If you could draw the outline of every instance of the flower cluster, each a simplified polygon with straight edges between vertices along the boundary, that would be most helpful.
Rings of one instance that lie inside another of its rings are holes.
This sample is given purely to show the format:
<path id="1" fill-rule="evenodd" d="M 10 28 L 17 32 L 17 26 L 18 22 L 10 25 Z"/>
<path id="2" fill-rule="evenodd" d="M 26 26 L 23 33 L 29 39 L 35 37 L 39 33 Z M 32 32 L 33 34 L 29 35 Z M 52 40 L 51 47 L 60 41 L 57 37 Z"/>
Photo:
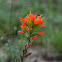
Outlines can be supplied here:
<path id="1" fill-rule="evenodd" d="M 37 14 L 34 15 L 34 14 L 31 14 L 31 13 L 26 16 L 24 19 L 23 18 L 20 18 L 20 20 L 22 22 L 22 25 L 20 27 L 23 31 L 18 31 L 18 33 L 24 34 L 27 33 L 28 44 L 25 44 L 25 49 L 23 49 L 23 55 L 20 55 L 20 58 L 21 58 L 21 62 L 24 62 L 24 59 L 27 58 L 30 55 L 32 54 L 31 52 L 30 53 L 27 53 L 27 51 L 31 47 L 31 38 L 32 40 L 37 39 L 37 35 L 41 35 L 44 36 L 44 33 L 42 32 L 35 33 L 35 31 L 37 28 L 39 28 L 39 27 L 46 27 L 43 25 L 43 20 L 44 18 L 41 18 L 41 16 L 37 16 Z M 15 62 L 17 62 L 17 60 Z M 24 31 L 24 32 L 23 31 Z"/>
<path id="2" fill-rule="evenodd" d="M 29 31 L 31 34 L 38 28 L 41 27 L 45 27 L 43 24 L 43 18 L 40 17 L 42 16 L 37 16 L 37 14 L 34 14 L 36 15 L 29 13 L 31 14 L 29 14 L 23 19 L 24 18 L 20 18 L 21 23 L 22 21 L 22 26 L 21 24 L 20 28 L 27 32 Z M 41 35 L 44 36 L 44 33 L 43 32 L 39 32 L 38 34 L 37 32 L 37 35 Z M 33 39 L 31 40 L 36 39 L 38 38 L 35 36 L 31 38 Z M 20 31 L 17 32 L 20 33 L 24 34 L 24 32 Z"/>

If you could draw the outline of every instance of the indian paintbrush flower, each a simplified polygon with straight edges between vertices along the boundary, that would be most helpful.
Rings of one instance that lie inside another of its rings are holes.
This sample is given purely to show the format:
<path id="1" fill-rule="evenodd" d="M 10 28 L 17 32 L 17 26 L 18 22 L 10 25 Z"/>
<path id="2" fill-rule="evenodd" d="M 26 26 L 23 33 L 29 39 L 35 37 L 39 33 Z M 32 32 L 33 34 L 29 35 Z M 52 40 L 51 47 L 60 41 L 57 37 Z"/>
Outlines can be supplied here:
<path id="1" fill-rule="evenodd" d="M 32 37 L 32 40 L 37 39 L 37 36 L 33 36 L 35 37 Z"/>
<path id="2" fill-rule="evenodd" d="M 23 19 L 24 18 L 20 18 L 20 20 L 22 23 L 23 24 L 19 27 L 24 31 L 18 31 L 18 33 L 26 34 L 25 33 L 27 34 L 27 37 L 26 37 L 28 41 L 28 44 L 25 44 L 25 48 L 23 50 L 23 55 L 20 55 L 21 62 L 23 62 L 26 58 L 32 54 L 33 53 L 29 53 L 27 52 L 30 47 L 31 47 L 31 37 L 32 39 L 32 40 L 37 39 L 37 36 L 35 35 L 40 35 L 44 36 L 44 33 L 43 32 L 39 32 L 35 34 L 34 33 L 37 28 L 42 27 L 46 27 L 43 25 L 44 21 L 43 23 L 44 16 L 42 19 L 40 14 L 40 16 L 37 16 L 37 14 L 33 15 L 35 14 L 31 14 L 31 11 L 30 14 L 29 14 Z M 16 61 L 15 60 L 15 62 L 16 62 Z"/>
<path id="3" fill-rule="evenodd" d="M 17 32 L 23 34 L 25 33 L 21 31 L 20 31 Z"/>
<path id="4" fill-rule="evenodd" d="M 32 52 L 27 54 L 24 56 L 27 57 L 32 54 Z"/>
<path id="5" fill-rule="evenodd" d="M 28 31 L 32 30 L 33 29 L 28 29 L 28 27 L 26 27 L 27 32 Z"/>
<path id="6" fill-rule="evenodd" d="M 27 46 L 27 44 L 25 44 L 25 49 Z"/>
<path id="7" fill-rule="evenodd" d="M 23 24 L 20 26 L 21 28 L 22 29 L 27 25 Z"/>
<path id="8" fill-rule="evenodd" d="M 44 36 L 44 33 L 42 32 L 40 32 L 36 34 Z"/>

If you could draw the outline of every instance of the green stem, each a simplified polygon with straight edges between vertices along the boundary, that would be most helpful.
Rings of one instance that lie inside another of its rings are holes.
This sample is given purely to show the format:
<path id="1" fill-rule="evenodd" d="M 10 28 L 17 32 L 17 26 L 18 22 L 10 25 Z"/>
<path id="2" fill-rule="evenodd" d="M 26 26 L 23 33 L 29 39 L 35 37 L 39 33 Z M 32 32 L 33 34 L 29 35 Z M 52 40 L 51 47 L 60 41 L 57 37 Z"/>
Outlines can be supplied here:
<path id="1" fill-rule="evenodd" d="M 26 54 L 28 49 L 30 48 L 28 46 L 23 52 L 23 60 L 20 61 L 23 62 L 24 62 L 25 57 L 26 59 L 25 54 Z M 30 43 L 31 33 L 29 35 L 28 43 Z"/>
<path id="2" fill-rule="evenodd" d="M 31 34 L 30 32 L 29 37 L 28 43 L 30 43 Z"/>

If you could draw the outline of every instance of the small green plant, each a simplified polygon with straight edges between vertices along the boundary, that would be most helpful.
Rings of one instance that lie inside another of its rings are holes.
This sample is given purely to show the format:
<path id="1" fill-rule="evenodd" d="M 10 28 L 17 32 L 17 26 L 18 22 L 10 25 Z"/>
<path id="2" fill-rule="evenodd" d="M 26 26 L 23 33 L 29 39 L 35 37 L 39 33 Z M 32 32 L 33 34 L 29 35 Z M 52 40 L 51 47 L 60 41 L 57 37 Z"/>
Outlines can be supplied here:
<path id="1" fill-rule="evenodd" d="M 56 35 L 51 41 L 52 48 L 57 52 L 59 53 L 62 52 L 62 32 L 60 32 L 57 34 Z"/>

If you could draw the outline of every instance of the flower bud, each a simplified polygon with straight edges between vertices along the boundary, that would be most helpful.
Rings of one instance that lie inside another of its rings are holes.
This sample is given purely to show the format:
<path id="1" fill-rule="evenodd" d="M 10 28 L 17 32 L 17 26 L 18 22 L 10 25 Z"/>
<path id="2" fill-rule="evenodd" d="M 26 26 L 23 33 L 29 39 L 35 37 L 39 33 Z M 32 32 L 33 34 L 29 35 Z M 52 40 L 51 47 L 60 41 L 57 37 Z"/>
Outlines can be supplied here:
<path id="1" fill-rule="evenodd" d="M 26 55 L 24 56 L 27 57 L 32 54 L 32 52 Z"/>
<path id="2" fill-rule="evenodd" d="M 37 36 L 33 36 L 35 37 L 32 37 L 32 40 L 37 39 Z"/>
<path id="3" fill-rule="evenodd" d="M 23 34 L 25 33 L 21 31 L 20 31 L 17 32 Z"/>
<path id="4" fill-rule="evenodd" d="M 44 36 L 44 33 L 42 32 L 40 32 L 36 34 Z"/>
<path id="5" fill-rule="evenodd" d="M 21 54 L 20 57 L 21 61 L 23 61 L 23 58 Z"/>
<path id="6" fill-rule="evenodd" d="M 28 46 L 31 47 L 31 45 L 32 44 L 28 43 Z"/>
<path id="7" fill-rule="evenodd" d="M 27 44 L 25 44 L 25 49 L 27 46 Z"/>

